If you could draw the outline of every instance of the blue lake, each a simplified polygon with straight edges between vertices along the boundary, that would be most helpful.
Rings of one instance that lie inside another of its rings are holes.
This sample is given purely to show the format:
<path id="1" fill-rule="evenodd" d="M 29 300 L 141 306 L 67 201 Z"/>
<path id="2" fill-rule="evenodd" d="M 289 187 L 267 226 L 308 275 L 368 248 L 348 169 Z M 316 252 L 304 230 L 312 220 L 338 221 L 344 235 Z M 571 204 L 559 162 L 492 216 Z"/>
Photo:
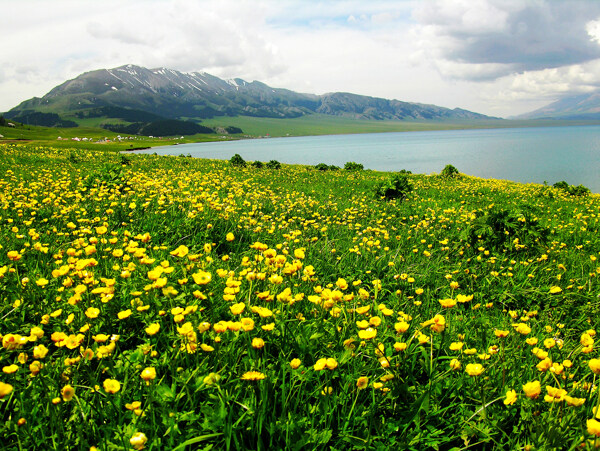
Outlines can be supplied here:
<path id="1" fill-rule="evenodd" d="M 563 127 L 549 127 L 413 132 L 341 135 L 257 139 L 222 142 L 189 144 L 160 147 L 139 152 L 163 155 L 190 155 L 197 158 L 228 159 L 238 152 L 247 161 L 262 161 L 277 160 L 283 163 L 313 165 L 320 163 L 332 164 L 342 167 L 348 161 L 362 163 L 366 169 L 385 171 L 409 170 L 415 173 L 439 173 L 446 164 L 453 164 L 461 173 L 486 178 L 504 179 L 526 183 L 542 183 L 546 181 L 550 184 L 563 180 L 570 184 L 586 186 L 596 193 L 600 193 L 600 126 L 567 126 Z"/>

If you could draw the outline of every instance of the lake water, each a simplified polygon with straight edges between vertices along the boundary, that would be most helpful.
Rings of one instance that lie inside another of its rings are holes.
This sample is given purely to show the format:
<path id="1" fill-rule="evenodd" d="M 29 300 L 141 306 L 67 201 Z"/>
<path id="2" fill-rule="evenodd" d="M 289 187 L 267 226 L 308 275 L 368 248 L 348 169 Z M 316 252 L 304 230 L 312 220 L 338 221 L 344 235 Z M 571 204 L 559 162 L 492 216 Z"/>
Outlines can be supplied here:
<path id="1" fill-rule="evenodd" d="M 453 164 L 461 173 L 486 178 L 504 179 L 526 183 L 542 183 L 546 181 L 550 184 L 563 180 L 570 184 L 586 186 L 596 193 L 600 193 L 600 126 L 566 126 L 525 128 L 410 132 L 275 138 L 192 144 L 160 147 L 140 152 L 164 155 L 190 155 L 197 158 L 228 159 L 238 152 L 246 161 L 262 161 L 277 160 L 283 163 L 313 165 L 320 163 L 332 164 L 342 167 L 348 161 L 362 163 L 366 169 L 389 171 L 409 170 L 415 173 L 439 173 L 446 164 Z"/>

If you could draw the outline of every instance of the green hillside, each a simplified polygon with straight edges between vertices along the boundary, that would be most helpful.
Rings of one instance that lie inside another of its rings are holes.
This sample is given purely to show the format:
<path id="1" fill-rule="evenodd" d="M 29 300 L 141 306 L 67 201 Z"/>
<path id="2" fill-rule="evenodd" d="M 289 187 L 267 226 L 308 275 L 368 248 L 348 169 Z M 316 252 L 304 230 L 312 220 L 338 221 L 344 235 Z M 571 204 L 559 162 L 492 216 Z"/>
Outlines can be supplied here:
<path id="1" fill-rule="evenodd" d="M 297 165 L 235 166 L 228 161 L 105 152 L 89 143 L 87 149 L 63 149 L 52 146 L 0 144 L 0 368 L 0 433 L 2 450 L 293 450 L 597 450 L 600 361 L 596 340 L 600 331 L 600 196 L 548 186 L 469 177 L 450 166 L 431 175 L 341 169 L 324 171 Z"/>

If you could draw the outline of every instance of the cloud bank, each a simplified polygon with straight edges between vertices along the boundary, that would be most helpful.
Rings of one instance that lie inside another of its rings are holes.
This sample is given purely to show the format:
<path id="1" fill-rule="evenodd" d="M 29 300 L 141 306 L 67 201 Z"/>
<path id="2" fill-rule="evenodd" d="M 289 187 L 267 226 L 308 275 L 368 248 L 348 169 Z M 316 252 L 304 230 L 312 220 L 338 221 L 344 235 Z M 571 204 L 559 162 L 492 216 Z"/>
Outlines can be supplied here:
<path id="1" fill-rule="evenodd" d="M 179 0 L 108 0 L 101 2 L 86 0 L 4 0 L 0 28 L 5 45 L 0 68 L 0 111 L 8 109 L 33 96 L 41 96 L 60 83 L 87 71 L 131 63 L 151 68 L 163 66 L 183 71 L 206 71 L 222 78 L 238 77 L 298 91 L 318 93 L 340 91 L 463 108 L 494 115 L 515 114 L 539 107 L 565 94 L 594 91 L 600 84 L 600 2 L 582 1 L 523 0 L 327 1 L 283 0 L 279 1 L 209 0 L 198 2 Z"/>

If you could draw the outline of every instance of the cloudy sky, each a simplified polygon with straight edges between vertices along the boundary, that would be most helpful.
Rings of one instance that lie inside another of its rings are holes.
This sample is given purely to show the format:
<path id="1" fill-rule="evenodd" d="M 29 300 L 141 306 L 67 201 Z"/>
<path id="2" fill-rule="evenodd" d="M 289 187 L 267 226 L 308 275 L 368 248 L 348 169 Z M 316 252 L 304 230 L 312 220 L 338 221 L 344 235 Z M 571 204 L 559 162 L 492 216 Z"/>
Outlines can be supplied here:
<path id="1" fill-rule="evenodd" d="M 594 91 L 600 86 L 600 1 L 556 0 L 334 0 L 25 0 L 0 0 L 0 35 L 3 49 L 0 53 L 0 111 L 6 111 L 32 96 L 42 96 L 55 86 L 86 71 L 119 66 L 130 63 L 150 68 L 165 67 L 187 72 L 204 71 L 220 77 L 262 81 L 272 86 L 317 94 L 338 91 L 460 108 L 503 117 L 530 111 L 567 95 Z"/>

